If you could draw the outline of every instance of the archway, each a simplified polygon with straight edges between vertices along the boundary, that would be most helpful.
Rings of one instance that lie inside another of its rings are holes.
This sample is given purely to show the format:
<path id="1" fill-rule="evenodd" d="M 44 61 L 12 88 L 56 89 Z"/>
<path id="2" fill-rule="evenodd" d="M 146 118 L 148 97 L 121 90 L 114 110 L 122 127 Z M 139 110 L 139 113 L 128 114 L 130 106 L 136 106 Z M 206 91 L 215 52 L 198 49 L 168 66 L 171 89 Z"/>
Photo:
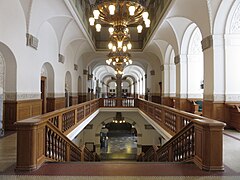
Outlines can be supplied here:
<path id="1" fill-rule="evenodd" d="M 72 105 L 71 99 L 70 98 L 72 90 L 72 79 L 71 75 L 69 71 L 66 72 L 65 81 L 65 107 L 68 107 Z"/>
<path id="2" fill-rule="evenodd" d="M 41 70 L 41 90 L 42 108 L 42 113 L 45 114 L 43 113 L 54 111 L 55 109 L 56 108 L 52 107 L 52 103 L 50 102 L 54 97 L 54 71 L 52 65 L 49 63 L 44 63 Z"/>
<path id="3" fill-rule="evenodd" d="M 137 135 L 137 131 L 135 127 L 135 122 L 130 123 L 122 117 L 122 113 L 120 112 L 116 112 L 116 117 L 109 121 L 103 122 L 102 123 L 102 127 L 100 133 L 100 145 L 101 159 L 104 160 L 136 160 L 137 150 L 138 152 L 137 142 L 138 140 Z"/>
<path id="4" fill-rule="evenodd" d="M 15 128 L 16 116 L 12 115 L 17 112 L 8 112 L 10 111 L 10 107 L 12 107 L 12 101 L 16 101 L 17 100 L 16 87 L 16 83 L 17 83 L 16 79 L 17 67 L 16 63 L 16 59 L 13 53 L 9 48 L 9 47 L 4 44 L 0 42 L 0 64 L 1 68 L 0 73 L 0 100 L 1 98 L 0 105 L 0 128 L 3 135 L 3 129 L 10 130 L 16 129 Z"/>
<path id="5" fill-rule="evenodd" d="M 187 29 L 190 29 L 191 33 L 191 35 L 188 50 L 188 98 L 203 98 L 203 85 L 202 87 L 203 81 L 203 55 L 201 43 L 202 37 L 200 30 L 195 24 L 193 24 Z"/>
<path id="6" fill-rule="evenodd" d="M 2 55 L 0 53 L 0 136 L 3 136 L 4 133 L 3 128 L 3 102 L 4 96 L 5 80 L 5 65 L 4 60 Z"/>

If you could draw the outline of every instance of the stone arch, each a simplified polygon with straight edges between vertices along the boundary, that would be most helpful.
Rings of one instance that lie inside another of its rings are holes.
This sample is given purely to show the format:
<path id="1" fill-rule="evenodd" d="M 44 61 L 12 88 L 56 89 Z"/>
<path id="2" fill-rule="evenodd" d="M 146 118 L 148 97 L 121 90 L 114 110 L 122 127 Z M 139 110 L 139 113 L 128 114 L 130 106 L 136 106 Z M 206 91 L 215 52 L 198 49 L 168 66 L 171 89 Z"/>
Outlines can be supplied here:
<path id="1" fill-rule="evenodd" d="M 240 100 L 239 94 L 240 90 L 240 85 L 239 80 L 237 84 L 236 81 L 236 77 L 238 76 L 239 72 L 240 60 L 239 62 L 240 56 L 240 50 L 239 52 L 240 46 L 240 0 L 236 0 L 232 5 L 226 18 L 226 25 L 224 35 L 224 43 L 225 47 L 223 51 L 225 50 L 225 81 L 225 91 L 226 95 L 225 96 L 225 100 L 231 102 L 239 102 Z"/>
<path id="2" fill-rule="evenodd" d="M 203 71 L 204 73 L 203 64 L 203 59 L 204 61 L 201 43 L 202 39 L 202 35 L 199 28 L 193 23 L 188 28 L 185 36 L 189 36 L 189 40 L 188 37 L 185 38 L 189 41 L 187 48 L 187 61 L 188 67 L 187 65 L 188 71 L 187 69 L 188 75 L 188 80 L 187 84 L 188 89 L 187 92 L 188 98 L 203 98 L 203 88 L 202 90 L 201 85 L 203 82 Z"/>
<path id="3" fill-rule="evenodd" d="M 142 129 L 140 127 L 135 121 L 128 117 L 125 117 L 125 121 L 130 124 L 134 125 L 135 128 L 137 132 L 137 134 L 142 134 Z M 113 121 L 113 118 L 111 117 L 112 118 L 108 118 L 100 122 L 97 126 L 96 130 L 96 134 L 100 134 L 101 130 L 103 126 L 103 124 L 107 124 Z M 95 142 L 93 143 L 98 144 L 100 143 L 100 136 L 95 136 Z M 141 145 L 142 143 L 142 138 L 140 137 L 138 138 L 137 139 L 137 144 Z M 141 151 L 141 148 L 138 147 L 138 153 L 142 152 Z"/>
<path id="4" fill-rule="evenodd" d="M 0 129 L 11 129 L 14 127 L 15 117 L 10 118 L 8 110 L 9 110 L 8 103 L 5 103 L 4 108 L 3 107 L 3 103 L 5 100 L 9 100 L 16 101 L 17 99 L 16 84 L 17 86 L 17 65 L 15 56 L 8 46 L 0 42 Z M 5 114 L 5 119 L 3 119 L 3 114 Z"/>
<path id="5" fill-rule="evenodd" d="M 55 85 L 55 79 L 53 66 L 48 62 L 47 62 L 43 64 L 41 70 L 41 90 L 42 108 L 42 113 L 47 112 L 53 111 L 55 110 L 53 106 L 52 105 L 51 101 L 54 97 L 55 89 L 54 91 Z"/>

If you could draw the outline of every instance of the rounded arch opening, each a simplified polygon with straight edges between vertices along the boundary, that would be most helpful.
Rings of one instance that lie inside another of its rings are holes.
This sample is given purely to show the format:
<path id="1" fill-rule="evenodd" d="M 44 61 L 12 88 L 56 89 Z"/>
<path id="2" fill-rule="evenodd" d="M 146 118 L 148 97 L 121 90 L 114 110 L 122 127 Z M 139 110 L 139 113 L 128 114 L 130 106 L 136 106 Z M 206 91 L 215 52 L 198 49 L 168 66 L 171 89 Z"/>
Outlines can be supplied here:
<path id="1" fill-rule="evenodd" d="M 8 103 L 5 103 L 5 108 L 3 108 L 3 102 L 6 100 L 17 100 L 17 92 L 16 88 L 17 84 L 17 66 L 16 59 L 13 53 L 9 47 L 1 42 L 0 43 L 0 133 L 3 134 L 5 129 L 9 130 L 14 129 L 14 121 L 11 114 L 7 113 Z"/>

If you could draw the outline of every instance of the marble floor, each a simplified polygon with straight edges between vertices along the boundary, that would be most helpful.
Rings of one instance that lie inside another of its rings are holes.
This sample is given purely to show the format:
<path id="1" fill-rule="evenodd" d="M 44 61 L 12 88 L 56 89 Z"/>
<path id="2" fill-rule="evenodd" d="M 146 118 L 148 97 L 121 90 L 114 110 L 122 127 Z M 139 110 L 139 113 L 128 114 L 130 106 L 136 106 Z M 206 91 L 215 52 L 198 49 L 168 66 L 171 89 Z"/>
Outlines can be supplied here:
<path id="1" fill-rule="evenodd" d="M 123 134 L 122 136 L 116 135 L 118 136 L 111 135 L 113 136 L 108 137 L 108 139 L 104 146 L 101 149 L 101 159 L 104 160 L 136 160 L 137 150 L 137 137 L 132 136 L 127 134 Z"/>

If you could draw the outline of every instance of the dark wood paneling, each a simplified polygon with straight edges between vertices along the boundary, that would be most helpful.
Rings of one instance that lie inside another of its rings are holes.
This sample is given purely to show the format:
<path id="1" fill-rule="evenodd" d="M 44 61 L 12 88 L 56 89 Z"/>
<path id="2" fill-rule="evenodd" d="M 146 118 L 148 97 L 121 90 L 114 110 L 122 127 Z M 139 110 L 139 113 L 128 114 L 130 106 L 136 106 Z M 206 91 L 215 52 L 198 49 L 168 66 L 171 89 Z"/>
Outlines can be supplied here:
<path id="1" fill-rule="evenodd" d="M 221 102 L 205 101 L 203 101 L 203 116 L 217 120 L 224 122 L 225 122 L 225 104 Z"/>
<path id="2" fill-rule="evenodd" d="M 4 124 L 4 128 L 7 130 L 14 130 L 16 129 L 14 123 L 21 120 L 29 118 L 35 116 L 40 115 L 42 112 L 42 100 L 28 100 L 24 101 L 4 101 L 4 120 L 3 118 Z"/>
<path id="3" fill-rule="evenodd" d="M 79 104 L 78 103 L 78 96 L 70 96 L 70 106 L 73 105 Z"/>
<path id="4" fill-rule="evenodd" d="M 47 112 L 49 112 L 57 110 L 63 108 L 65 108 L 65 97 L 62 97 L 58 98 L 47 98 Z"/>

